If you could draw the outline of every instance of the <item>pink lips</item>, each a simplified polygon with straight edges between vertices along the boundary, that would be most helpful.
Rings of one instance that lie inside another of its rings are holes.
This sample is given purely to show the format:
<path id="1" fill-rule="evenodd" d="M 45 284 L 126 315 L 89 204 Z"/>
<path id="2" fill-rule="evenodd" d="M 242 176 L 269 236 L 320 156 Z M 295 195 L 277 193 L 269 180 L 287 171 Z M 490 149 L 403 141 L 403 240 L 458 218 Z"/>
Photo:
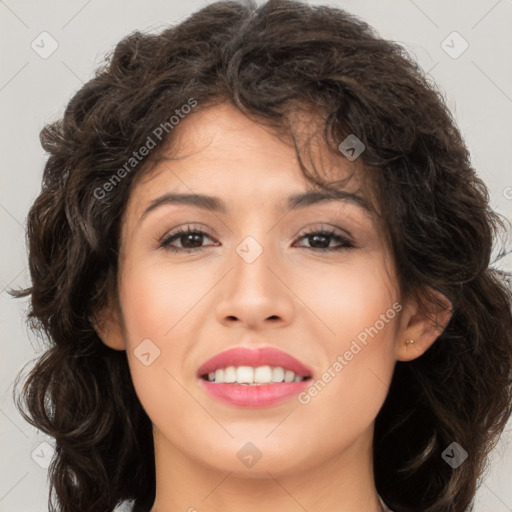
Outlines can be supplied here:
<path id="1" fill-rule="evenodd" d="M 198 370 L 197 375 L 199 383 L 207 393 L 224 403 L 242 407 L 257 408 L 266 407 L 277 404 L 303 391 L 309 384 L 310 379 L 298 382 L 263 384 L 254 386 L 234 383 L 216 383 L 205 380 L 202 376 L 216 370 L 230 366 L 279 366 L 286 370 L 291 370 L 297 375 L 304 377 L 312 377 L 312 370 L 293 357 L 279 350 L 269 347 L 254 349 L 240 347 L 227 350 L 206 361 Z"/>

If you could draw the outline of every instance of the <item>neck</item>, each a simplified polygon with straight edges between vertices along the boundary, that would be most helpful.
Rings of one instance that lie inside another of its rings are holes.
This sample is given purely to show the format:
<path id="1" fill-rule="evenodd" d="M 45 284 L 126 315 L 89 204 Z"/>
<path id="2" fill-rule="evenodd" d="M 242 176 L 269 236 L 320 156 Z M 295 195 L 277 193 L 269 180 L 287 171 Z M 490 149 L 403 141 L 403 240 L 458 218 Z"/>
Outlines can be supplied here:
<path id="1" fill-rule="evenodd" d="M 234 471 L 221 471 L 193 460 L 177 447 L 170 444 L 154 427 L 156 483 L 156 496 L 151 512 L 224 512 L 228 510 L 242 510 L 246 512 L 259 512 L 263 510 L 270 512 L 294 511 L 323 512 L 349 512 L 362 509 L 368 512 L 383 512 L 375 486 L 373 471 L 372 443 L 373 427 L 342 452 L 314 465 L 308 464 L 303 471 L 282 474 L 277 471 L 252 472 L 248 475 Z"/>

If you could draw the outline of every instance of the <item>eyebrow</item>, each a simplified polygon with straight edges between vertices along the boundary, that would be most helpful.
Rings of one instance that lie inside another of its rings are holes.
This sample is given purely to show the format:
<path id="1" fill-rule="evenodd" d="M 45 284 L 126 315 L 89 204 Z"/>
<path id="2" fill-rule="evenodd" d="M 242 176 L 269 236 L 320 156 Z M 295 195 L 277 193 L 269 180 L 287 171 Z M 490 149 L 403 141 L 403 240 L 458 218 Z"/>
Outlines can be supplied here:
<path id="1" fill-rule="evenodd" d="M 338 201 L 351 203 L 369 212 L 374 211 L 361 196 L 349 192 L 341 191 L 310 191 L 293 195 L 288 197 L 285 203 L 284 210 L 288 211 L 300 209 L 316 204 L 332 201 Z M 226 214 L 228 210 L 227 206 L 220 198 L 208 195 L 201 194 L 177 193 L 167 193 L 151 201 L 149 205 L 142 214 L 137 223 L 139 223 L 152 211 L 164 205 L 175 204 L 192 206 L 203 209 Z"/>

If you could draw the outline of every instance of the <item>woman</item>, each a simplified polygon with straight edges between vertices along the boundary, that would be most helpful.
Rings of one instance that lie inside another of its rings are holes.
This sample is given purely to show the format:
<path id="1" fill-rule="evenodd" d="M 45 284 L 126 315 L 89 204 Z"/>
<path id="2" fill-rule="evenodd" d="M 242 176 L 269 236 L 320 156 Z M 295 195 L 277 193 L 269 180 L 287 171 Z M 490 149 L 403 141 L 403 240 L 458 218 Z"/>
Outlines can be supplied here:
<path id="1" fill-rule="evenodd" d="M 399 45 L 379 38 L 367 24 L 339 9 L 272 0 L 256 10 L 233 2 L 216 2 L 158 35 L 131 34 L 119 43 L 106 65 L 71 100 L 62 119 L 42 130 L 42 145 L 49 154 L 41 192 L 28 215 L 28 234 L 32 287 L 15 295 L 31 295 L 30 320 L 50 338 L 52 345 L 32 370 L 16 403 L 27 421 L 56 439 L 56 456 L 49 472 L 59 511 L 111 511 L 124 500 L 134 500 L 133 511 L 308 511 L 312 512 L 383 511 L 461 512 L 469 510 L 488 455 L 512 412 L 512 298 L 507 276 L 489 266 L 494 237 L 504 223 L 489 207 L 487 189 L 472 168 L 468 151 L 441 95 Z"/>

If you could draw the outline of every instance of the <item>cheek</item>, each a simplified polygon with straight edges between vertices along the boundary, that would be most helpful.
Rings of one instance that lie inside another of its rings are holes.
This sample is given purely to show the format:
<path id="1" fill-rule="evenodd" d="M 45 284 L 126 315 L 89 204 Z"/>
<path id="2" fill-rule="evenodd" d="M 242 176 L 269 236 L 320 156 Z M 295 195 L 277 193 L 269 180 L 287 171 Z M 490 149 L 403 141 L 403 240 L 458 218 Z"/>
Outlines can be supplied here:
<path id="1" fill-rule="evenodd" d="M 302 289 L 304 300 L 321 321 L 317 334 L 322 341 L 326 359 L 322 361 L 324 371 L 308 389 L 301 403 L 318 412 L 314 417 L 340 424 L 348 422 L 354 426 L 354 432 L 366 427 L 374 418 L 385 399 L 394 366 L 394 343 L 396 332 L 399 306 L 386 270 L 380 260 L 368 258 L 355 263 L 333 267 L 304 281 Z"/>
<path id="2" fill-rule="evenodd" d="M 178 414 L 190 405 L 190 397 L 183 389 L 183 363 L 187 358 L 191 343 L 197 338 L 196 333 L 203 325 L 197 321 L 197 315 L 205 315 L 204 305 L 199 302 L 213 285 L 216 275 L 212 275 L 211 269 L 206 269 L 201 275 L 190 267 L 178 266 L 172 268 L 168 265 L 143 262 L 132 266 L 128 264 L 124 267 L 121 279 L 120 298 L 122 305 L 127 347 L 127 354 L 134 387 L 141 403 L 149 416 L 155 423 L 172 424 Z"/>
<path id="3" fill-rule="evenodd" d="M 343 349 L 343 343 L 349 342 L 359 334 L 372 326 L 377 322 L 381 328 L 382 321 L 378 320 L 390 309 L 397 300 L 392 280 L 392 276 L 384 266 L 382 258 L 372 257 L 368 255 L 332 265 L 324 265 L 321 271 L 316 268 L 302 273 L 296 277 L 295 289 L 313 313 L 323 322 L 325 339 L 331 348 Z M 391 318 L 386 319 L 391 320 L 396 315 L 393 309 Z M 388 330 L 388 321 L 384 330 Z"/>
<path id="4" fill-rule="evenodd" d="M 173 268 L 164 264 L 153 264 L 141 264 L 131 270 L 128 266 L 122 278 L 123 286 L 120 291 L 126 329 L 132 344 L 146 338 L 154 338 L 166 343 L 175 333 L 182 321 L 207 292 L 211 286 L 206 279 L 207 275 L 200 275 L 191 268 L 177 266 Z M 211 279 L 211 270 L 202 274 L 209 274 Z"/>
<path id="5" fill-rule="evenodd" d="M 299 401 L 303 409 L 301 417 L 312 431 L 325 431 L 327 424 L 332 432 L 336 432 L 337 440 L 317 437 L 319 451 L 325 448 L 327 454 L 333 445 L 348 445 L 359 435 L 369 427 L 376 417 L 386 398 L 394 367 L 394 361 L 390 333 L 394 328 L 389 324 L 365 344 L 352 337 L 339 337 L 336 346 L 330 345 L 328 353 L 328 361 L 321 374 L 317 375 L 303 394 L 299 395 Z"/>

